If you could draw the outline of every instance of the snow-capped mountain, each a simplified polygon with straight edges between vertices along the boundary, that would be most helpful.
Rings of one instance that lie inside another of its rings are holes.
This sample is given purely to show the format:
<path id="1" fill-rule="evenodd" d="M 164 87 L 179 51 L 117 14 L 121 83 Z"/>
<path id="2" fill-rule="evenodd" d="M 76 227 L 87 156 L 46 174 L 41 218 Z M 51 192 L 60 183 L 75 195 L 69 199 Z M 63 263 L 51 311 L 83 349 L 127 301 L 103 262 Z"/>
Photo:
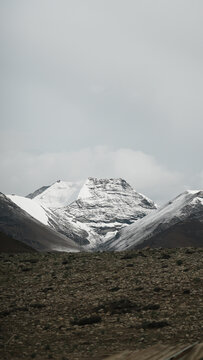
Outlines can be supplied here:
<path id="1" fill-rule="evenodd" d="M 144 195 L 137 193 L 124 179 L 106 179 L 88 178 L 81 189 L 81 182 L 74 183 L 59 181 L 50 186 L 43 187 L 39 189 L 25 198 L 12 195 L 7 196 L 15 203 L 26 211 L 32 216 L 40 221 L 72 239 L 82 245 L 87 245 L 88 248 L 94 248 L 105 241 L 123 227 L 145 216 L 156 209 L 156 205 Z"/>
<path id="2" fill-rule="evenodd" d="M 161 246 L 164 247 L 192 246 L 203 246 L 203 191 L 195 190 L 197 191 L 186 191 L 159 209 L 142 219 L 137 221 L 128 227 L 122 229 L 116 236 L 105 243 L 102 249 L 109 250 L 114 250 L 118 251 L 140 247 L 148 246 L 157 247 Z"/>
<path id="3" fill-rule="evenodd" d="M 87 180 L 81 189 L 77 199 L 65 208 L 55 209 L 55 214 L 58 215 L 61 224 L 71 220 L 71 223 L 79 229 L 86 231 L 87 235 L 85 239 L 88 244 L 89 242 L 89 248 L 95 248 L 98 244 L 103 243 L 111 236 L 123 227 L 145 216 L 156 209 L 156 206 L 153 202 L 143 195 L 138 193 L 123 179 L 106 179 L 88 178 Z"/>
<path id="4" fill-rule="evenodd" d="M 99 179 L 90 177 L 86 181 L 81 188 L 81 182 L 74 183 L 62 181 L 58 181 L 50 186 L 44 186 L 26 197 L 22 197 L 15 195 L 6 196 L 14 203 L 34 218 L 82 246 L 86 249 L 97 250 L 120 250 L 131 249 L 137 247 L 152 246 L 156 247 L 185 246 L 202 246 L 203 234 L 203 191 L 187 191 L 180 195 L 157 210 L 156 206 L 153 202 L 143 195 L 137 192 L 124 180 L 120 178 L 116 179 Z"/>
<path id="5" fill-rule="evenodd" d="M 28 212 L 25 211 L 6 196 L 0 192 L 0 232 L 15 240 L 17 240 L 39 251 L 59 251 L 74 252 L 80 250 L 78 245 L 70 239 L 57 232 L 31 216 Z M 36 211 L 35 207 L 31 206 L 32 211 Z M 23 204 L 22 203 L 22 198 L 19 203 Z"/>

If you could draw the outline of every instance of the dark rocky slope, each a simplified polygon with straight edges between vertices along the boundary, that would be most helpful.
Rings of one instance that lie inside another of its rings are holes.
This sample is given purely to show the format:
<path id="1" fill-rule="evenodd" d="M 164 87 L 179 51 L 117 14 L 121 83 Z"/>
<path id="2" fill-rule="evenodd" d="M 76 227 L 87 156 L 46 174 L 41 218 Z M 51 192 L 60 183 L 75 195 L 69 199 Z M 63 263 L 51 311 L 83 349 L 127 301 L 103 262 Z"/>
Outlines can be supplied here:
<path id="1" fill-rule="evenodd" d="M 173 226 L 157 235 L 153 236 L 148 240 L 147 240 L 142 243 L 137 245 L 136 248 L 140 249 L 147 246 L 155 248 L 160 248 L 158 247 L 167 248 L 186 247 L 203 247 L 203 222 L 196 220 L 192 220 L 188 221 L 183 221 Z"/>
<path id="2" fill-rule="evenodd" d="M 32 217 L 27 213 L 16 205 L 4 195 L 5 194 L 0 193 L 0 231 L 16 240 L 20 241 L 33 248 L 39 251 L 52 251 L 56 250 L 71 251 L 78 251 L 79 247 L 71 240 L 53 230 L 49 227 L 43 224 Z"/>
<path id="3" fill-rule="evenodd" d="M 14 239 L 11 237 L 0 231 L 0 253 L 26 253 L 35 252 L 35 250 L 29 246 L 19 241 Z"/>
<path id="4" fill-rule="evenodd" d="M 196 190 L 198 191 L 186 191 L 157 210 L 142 219 L 137 221 L 131 225 L 120 230 L 120 232 L 116 234 L 116 236 L 106 242 L 101 248 L 102 249 L 115 251 L 128 250 L 136 248 L 142 248 L 146 246 L 155 247 L 169 247 L 203 246 L 203 191 Z"/>

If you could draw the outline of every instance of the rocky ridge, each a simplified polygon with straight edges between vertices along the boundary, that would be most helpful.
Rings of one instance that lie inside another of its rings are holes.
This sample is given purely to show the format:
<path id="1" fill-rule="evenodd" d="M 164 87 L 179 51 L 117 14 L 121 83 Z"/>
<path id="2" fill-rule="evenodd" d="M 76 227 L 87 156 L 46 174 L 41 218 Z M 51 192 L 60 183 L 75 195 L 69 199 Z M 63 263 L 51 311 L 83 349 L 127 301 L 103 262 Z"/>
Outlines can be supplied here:
<path id="1" fill-rule="evenodd" d="M 203 191 L 196 190 L 188 190 L 181 194 L 153 213 L 138 221 L 126 228 L 121 230 L 116 236 L 105 243 L 103 247 L 107 250 L 114 250 L 118 251 L 148 246 L 157 247 L 161 246 L 166 247 L 189 246 L 203 246 Z"/>
<path id="2" fill-rule="evenodd" d="M 120 251 L 137 247 L 141 248 L 147 246 L 154 247 L 203 246 L 203 191 L 199 190 L 194 190 L 186 191 L 167 203 L 167 204 L 158 209 L 154 203 L 143 195 L 137 192 L 124 180 L 120 178 L 116 179 L 106 179 L 88 178 L 84 185 L 79 190 L 79 183 L 75 184 L 70 182 L 58 181 L 50 186 L 41 188 L 25 198 L 15 195 L 9 195 L 7 197 L 33 217 L 54 230 L 72 240 L 79 245 L 81 249 L 89 251 L 105 250 L 109 251 Z"/>
<path id="3" fill-rule="evenodd" d="M 72 239 L 80 245 L 92 250 L 96 248 L 118 232 L 122 228 L 147 215 L 156 209 L 155 203 L 143 195 L 137 192 L 123 179 L 106 179 L 89 178 L 81 188 L 81 182 L 76 183 L 66 182 L 60 180 L 48 187 L 43 187 L 31 194 L 26 198 L 13 195 L 8 195 L 9 198 L 33 216 L 58 232 Z M 32 209 L 34 204 L 36 209 Z"/>
<path id="4" fill-rule="evenodd" d="M 17 240 L 33 248 L 38 251 L 73 251 L 71 252 L 79 251 L 78 245 L 70 239 L 57 232 L 34 218 L 8 198 L 4 194 L 0 193 L 0 230 L 1 232 L 14 240 Z"/>

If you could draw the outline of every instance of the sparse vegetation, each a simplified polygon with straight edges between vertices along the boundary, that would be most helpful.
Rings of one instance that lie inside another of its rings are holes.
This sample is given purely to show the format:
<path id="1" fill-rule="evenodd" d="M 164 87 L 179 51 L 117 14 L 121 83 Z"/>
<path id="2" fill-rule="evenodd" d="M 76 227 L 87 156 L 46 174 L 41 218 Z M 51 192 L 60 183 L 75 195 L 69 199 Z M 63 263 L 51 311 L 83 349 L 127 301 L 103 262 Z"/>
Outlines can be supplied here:
<path id="1" fill-rule="evenodd" d="M 181 249 L 147 249 L 137 251 L 117 253 L 90 253 L 68 254 L 60 253 L 38 254 L 0 254 L 1 286 L 0 300 L 1 304 L 0 321 L 1 332 L 0 341 L 0 357 L 5 360 L 36 359 L 74 360 L 83 359 L 99 360 L 104 359 L 106 355 L 127 349 L 131 350 L 146 347 L 160 341 L 164 343 L 193 343 L 201 340 L 202 307 L 200 306 L 202 299 L 201 273 L 202 263 L 202 254 L 200 250 L 195 248 Z M 21 270 L 29 267 L 29 271 Z"/>

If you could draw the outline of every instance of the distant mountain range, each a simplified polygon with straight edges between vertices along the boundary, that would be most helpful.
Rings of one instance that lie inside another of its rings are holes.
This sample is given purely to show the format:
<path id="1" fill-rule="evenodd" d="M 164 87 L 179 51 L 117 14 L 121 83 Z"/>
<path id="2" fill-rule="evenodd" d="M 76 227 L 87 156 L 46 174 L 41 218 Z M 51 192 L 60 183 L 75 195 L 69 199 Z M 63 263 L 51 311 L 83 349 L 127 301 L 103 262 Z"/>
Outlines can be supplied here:
<path id="1" fill-rule="evenodd" d="M 136 191 L 124 179 L 106 179 L 88 178 L 84 185 L 80 182 L 73 183 L 59 180 L 50 186 L 44 186 L 25 197 L 14 195 L 0 195 L 0 231 L 13 238 L 26 244 L 39 251 L 96 251 L 100 250 L 117 251 L 147 246 L 158 247 L 203 246 L 203 191 L 186 191 L 165 205 L 158 209 L 154 202 Z"/>

